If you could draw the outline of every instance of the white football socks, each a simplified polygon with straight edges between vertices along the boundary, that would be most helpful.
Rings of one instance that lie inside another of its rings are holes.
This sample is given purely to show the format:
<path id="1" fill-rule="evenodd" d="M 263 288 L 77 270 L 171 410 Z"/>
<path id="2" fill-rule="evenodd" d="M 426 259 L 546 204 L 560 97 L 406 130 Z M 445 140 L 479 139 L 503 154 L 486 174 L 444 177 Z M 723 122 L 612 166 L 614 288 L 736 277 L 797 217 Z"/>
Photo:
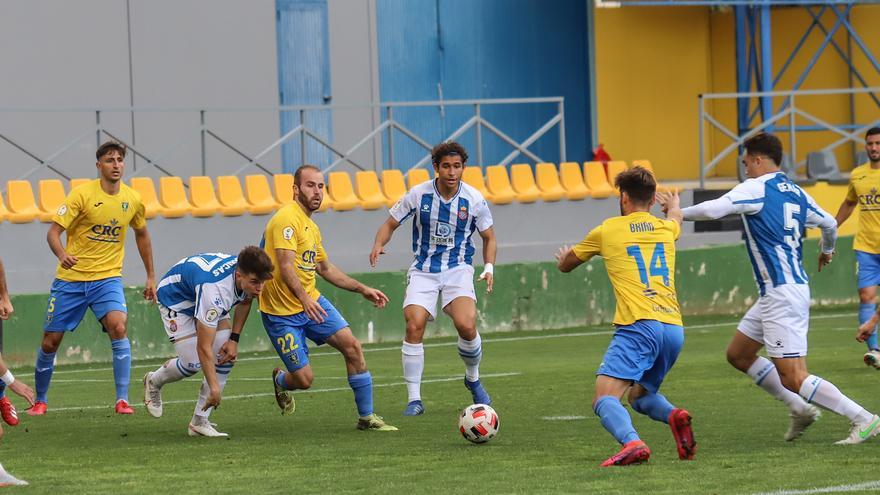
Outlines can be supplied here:
<path id="1" fill-rule="evenodd" d="M 771 361 L 759 355 L 756 360 L 746 372 L 755 382 L 760 387 L 777 399 L 785 403 L 789 408 L 792 413 L 799 415 L 805 414 L 808 409 L 808 404 L 802 397 L 787 389 L 782 385 L 779 374 L 774 365 Z"/>
<path id="2" fill-rule="evenodd" d="M 161 388 L 164 384 L 178 381 L 186 377 L 180 370 L 177 364 L 179 358 L 174 358 L 169 360 L 159 368 L 152 373 L 150 382 L 151 381 L 154 386 Z"/>
<path id="3" fill-rule="evenodd" d="M 478 332 L 476 336 L 471 342 L 459 337 L 458 342 L 458 352 L 466 367 L 465 372 L 466 379 L 471 382 L 479 380 L 479 366 L 482 357 L 481 340 L 480 334 Z"/>
<path id="4" fill-rule="evenodd" d="M 810 402 L 848 418 L 852 422 L 856 424 L 863 424 L 868 423 L 874 415 L 844 395 L 834 384 L 815 375 L 809 375 L 803 382 L 799 391 L 800 396 Z"/>
<path id="5" fill-rule="evenodd" d="M 424 369 L 424 347 L 422 343 L 412 344 L 404 341 L 402 345 L 402 360 L 404 377 L 406 384 L 408 395 L 408 403 L 417 400 L 421 400 L 420 391 L 420 385 Z"/>
<path id="6" fill-rule="evenodd" d="M 213 407 L 209 408 L 205 411 L 202 410 L 206 404 L 209 393 L 209 387 L 206 380 L 204 378 L 200 388 L 199 397 L 194 410 L 194 416 L 199 416 L 207 419 L 214 408 Z M 228 379 L 228 374 L 221 373 L 217 373 L 217 377 L 221 393 L 222 395 L 222 392 Z"/>

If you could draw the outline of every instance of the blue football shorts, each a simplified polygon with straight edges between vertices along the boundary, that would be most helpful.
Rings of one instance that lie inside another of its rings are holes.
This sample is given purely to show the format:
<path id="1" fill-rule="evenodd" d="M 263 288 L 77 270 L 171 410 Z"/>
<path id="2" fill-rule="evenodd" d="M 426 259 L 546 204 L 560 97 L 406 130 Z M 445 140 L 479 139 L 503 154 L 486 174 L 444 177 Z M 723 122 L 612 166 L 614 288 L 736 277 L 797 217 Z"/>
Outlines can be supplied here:
<path id="1" fill-rule="evenodd" d="M 856 257 L 858 265 L 858 289 L 880 285 L 880 254 L 876 254 L 855 250 Z"/>
<path id="2" fill-rule="evenodd" d="M 641 385 L 651 393 L 656 393 L 665 377 L 676 361 L 684 342 L 684 331 L 683 327 L 652 320 L 639 320 L 632 324 L 617 326 L 611 342 L 597 371 L 596 375 L 605 375 L 624 380 L 631 380 Z"/>
<path id="3" fill-rule="evenodd" d="M 127 313 L 127 309 L 121 277 L 113 277 L 94 281 L 67 281 L 55 279 L 52 284 L 48 301 L 44 326 L 44 330 L 50 332 L 61 332 L 74 331 L 82 320 L 89 307 L 99 322 L 111 311 L 119 311 Z"/>
<path id="4" fill-rule="evenodd" d="M 348 322 L 344 319 L 335 307 L 323 295 L 317 301 L 327 314 L 322 323 L 318 323 L 308 317 L 304 311 L 290 316 L 280 316 L 262 313 L 262 322 L 271 343 L 289 371 L 295 371 L 304 367 L 309 364 L 309 350 L 306 337 L 319 346 L 325 343 L 328 338 L 337 332 L 349 326 Z"/>

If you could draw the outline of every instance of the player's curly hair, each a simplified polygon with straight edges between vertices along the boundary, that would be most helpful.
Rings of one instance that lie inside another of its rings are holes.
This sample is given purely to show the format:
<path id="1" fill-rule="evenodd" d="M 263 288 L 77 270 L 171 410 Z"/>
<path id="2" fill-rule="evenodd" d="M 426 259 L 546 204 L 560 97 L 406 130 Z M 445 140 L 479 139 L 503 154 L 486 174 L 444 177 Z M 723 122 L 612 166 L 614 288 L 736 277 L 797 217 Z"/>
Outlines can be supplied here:
<path id="1" fill-rule="evenodd" d="M 458 143 L 453 141 L 445 142 L 436 145 L 431 152 L 432 161 L 434 166 L 439 166 L 442 158 L 451 155 L 461 156 L 462 164 L 467 164 L 468 155 L 463 146 Z"/>
<path id="2" fill-rule="evenodd" d="M 274 266 L 269 257 L 264 250 L 256 246 L 247 246 L 239 252 L 237 260 L 238 269 L 241 273 L 255 276 L 259 279 L 265 281 L 271 279 L 274 270 Z"/>
<path id="3" fill-rule="evenodd" d="M 103 143 L 97 148 L 96 153 L 96 159 L 100 162 L 101 157 L 113 151 L 117 151 L 123 158 L 126 156 L 127 148 L 122 143 L 115 141 L 111 140 Z"/>
<path id="4" fill-rule="evenodd" d="M 631 200 L 638 203 L 645 204 L 649 203 L 654 196 L 656 191 L 656 181 L 652 173 L 643 167 L 635 166 L 619 174 L 615 179 L 615 186 L 622 192 L 626 192 Z"/>
<path id="5" fill-rule="evenodd" d="M 781 141 L 775 135 L 767 133 L 760 133 L 744 141 L 743 146 L 747 154 L 754 157 L 761 155 L 768 157 L 778 166 L 782 163 L 783 149 Z"/>

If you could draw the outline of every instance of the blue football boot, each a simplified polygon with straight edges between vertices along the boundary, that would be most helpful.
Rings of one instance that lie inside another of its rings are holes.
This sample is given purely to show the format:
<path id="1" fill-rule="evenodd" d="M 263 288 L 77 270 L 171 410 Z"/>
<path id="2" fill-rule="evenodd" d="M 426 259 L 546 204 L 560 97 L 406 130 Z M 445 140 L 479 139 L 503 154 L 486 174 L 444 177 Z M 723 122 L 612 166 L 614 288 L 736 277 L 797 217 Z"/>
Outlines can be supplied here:
<path id="1" fill-rule="evenodd" d="M 473 382 L 468 381 L 465 377 L 464 382 L 465 386 L 469 389 L 472 395 L 474 405 L 475 404 L 480 404 L 491 405 L 491 398 L 481 383 L 479 379 Z"/>

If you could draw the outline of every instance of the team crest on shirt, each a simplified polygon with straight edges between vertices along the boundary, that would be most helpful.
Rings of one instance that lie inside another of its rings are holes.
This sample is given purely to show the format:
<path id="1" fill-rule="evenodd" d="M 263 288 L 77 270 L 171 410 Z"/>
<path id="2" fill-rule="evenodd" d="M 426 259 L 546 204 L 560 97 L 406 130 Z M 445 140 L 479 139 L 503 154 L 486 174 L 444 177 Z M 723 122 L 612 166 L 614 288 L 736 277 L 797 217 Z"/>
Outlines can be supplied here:
<path id="1" fill-rule="evenodd" d="M 122 210 L 123 212 L 127 212 L 129 208 L 129 203 L 127 202 L 122 202 L 121 204 Z"/>
<path id="2" fill-rule="evenodd" d="M 61 204 L 58 209 L 57 211 L 57 215 L 60 216 L 64 216 L 68 210 L 68 209 L 66 204 Z"/>
<path id="3" fill-rule="evenodd" d="M 468 215 L 468 211 L 466 206 L 461 206 L 459 211 L 458 214 L 458 218 L 463 221 L 467 219 Z"/>
<path id="4" fill-rule="evenodd" d="M 173 333 L 177 331 L 178 330 L 178 326 L 175 320 L 171 320 L 170 322 L 169 320 L 169 330 Z"/>
<path id="5" fill-rule="evenodd" d="M 219 314 L 218 310 L 216 308 L 212 308 L 206 312 L 205 318 L 208 323 L 213 322 L 218 319 Z"/>
<path id="6" fill-rule="evenodd" d="M 289 227 L 285 227 L 282 231 L 282 235 L 285 240 L 291 240 L 293 236 L 294 232 L 293 228 L 288 226 Z"/>

